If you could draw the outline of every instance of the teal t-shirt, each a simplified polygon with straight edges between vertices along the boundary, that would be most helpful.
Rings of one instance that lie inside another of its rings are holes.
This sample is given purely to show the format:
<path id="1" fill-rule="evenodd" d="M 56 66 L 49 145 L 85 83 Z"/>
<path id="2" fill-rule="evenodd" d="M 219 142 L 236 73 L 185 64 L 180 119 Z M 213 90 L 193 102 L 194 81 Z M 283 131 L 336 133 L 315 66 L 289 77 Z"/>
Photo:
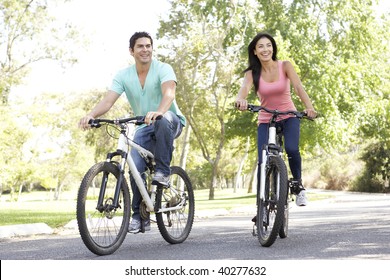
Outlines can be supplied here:
<path id="1" fill-rule="evenodd" d="M 145 115 L 150 111 L 157 111 L 157 110 L 162 99 L 162 94 L 161 83 L 172 80 L 176 82 L 176 76 L 172 68 L 169 64 L 164 63 L 157 60 L 152 60 L 150 68 L 146 77 L 145 83 L 143 89 L 141 86 L 136 69 L 135 64 L 120 71 L 115 75 L 110 89 L 120 95 L 124 92 L 133 110 L 134 114 L 138 116 Z M 186 126 L 186 120 L 177 105 L 176 100 L 174 100 L 169 110 L 178 115 L 183 125 Z"/>

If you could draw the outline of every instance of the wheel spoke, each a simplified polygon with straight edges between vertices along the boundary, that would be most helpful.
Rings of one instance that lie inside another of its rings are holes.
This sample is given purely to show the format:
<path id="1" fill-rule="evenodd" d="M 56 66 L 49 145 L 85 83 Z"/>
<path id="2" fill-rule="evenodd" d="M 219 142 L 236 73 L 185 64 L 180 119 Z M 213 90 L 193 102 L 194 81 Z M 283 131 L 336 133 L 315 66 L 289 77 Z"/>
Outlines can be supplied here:
<path id="1" fill-rule="evenodd" d="M 114 195 L 119 173 L 118 167 L 108 162 L 102 162 L 92 167 L 85 176 L 80 187 L 77 202 L 77 218 L 80 234 L 83 241 L 87 248 L 94 253 L 100 255 L 104 255 L 111 254 L 117 250 L 122 243 L 126 235 L 130 216 L 130 195 L 126 180 L 122 185 L 118 202 L 118 207 L 114 207 Z M 97 210 L 98 201 L 102 201 L 102 206 Z M 105 189 L 104 192 L 99 192 L 102 185 Z M 104 194 L 103 199 L 99 199 L 99 194 Z"/>

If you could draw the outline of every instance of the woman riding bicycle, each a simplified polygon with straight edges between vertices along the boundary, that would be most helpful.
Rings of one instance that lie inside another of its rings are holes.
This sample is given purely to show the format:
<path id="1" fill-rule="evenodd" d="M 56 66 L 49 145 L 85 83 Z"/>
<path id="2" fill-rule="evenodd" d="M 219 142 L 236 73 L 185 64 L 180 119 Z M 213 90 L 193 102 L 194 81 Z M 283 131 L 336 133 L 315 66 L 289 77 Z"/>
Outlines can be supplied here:
<path id="1" fill-rule="evenodd" d="M 255 91 L 263 107 L 273 110 L 285 111 L 292 110 L 297 111 L 291 97 L 290 86 L 291 81 L 295 93 L 299 96 L 305 107 L 308 118 L 315 118 L 317 114 L 309 98 L 302 85 L 301 81 L 290 61 L 281 61 L 277 59 L 277 46 L 273 37 L 266 33 L 258 33 L 253 39 L 248 46 L 248 58 L 249 64 L 248 68 L 244 70 L 244 80 L 236 99 L 236 106 L 241 110 L 247 110 L 248 103 L 246 99 L 251 88 L 254 84 Z M 282 128 L 285 150 L 288 156 L 289 164 L 293 179 L 294 188 L 296 196 L 296 203 L 299 207 L 307 205 L 307 201 L 304 188 L 302 184 L 301 171 L 301 158 L 299 148 L 300 120 L 293 115 L 279 116 L 278 125 Z M 258 117 L 258 152 L 261 153 L 261 147 L 268 142 L 268 125 L 271 115 L 261 110 Z M 262 160 L 261 154 L 259 154 L 259 167 Z"/>

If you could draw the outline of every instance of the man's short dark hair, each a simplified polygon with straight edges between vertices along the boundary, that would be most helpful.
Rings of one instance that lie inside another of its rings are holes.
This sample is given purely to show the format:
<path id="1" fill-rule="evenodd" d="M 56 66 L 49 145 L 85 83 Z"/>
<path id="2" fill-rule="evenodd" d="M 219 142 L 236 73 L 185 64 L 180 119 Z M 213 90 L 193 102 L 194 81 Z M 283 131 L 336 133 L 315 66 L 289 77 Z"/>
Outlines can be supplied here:
<path id="1" fill-rule="evenodd" d="M 147 37 L 145 38 L 149 38 L 151 42 L 152 47 L 153 45 L 153 40 L 150 34 L 146 32 L 135 32 L 131 37 L 129 41 L 129 49 L 130 47 L 133 51 L 137 39 Z"/>

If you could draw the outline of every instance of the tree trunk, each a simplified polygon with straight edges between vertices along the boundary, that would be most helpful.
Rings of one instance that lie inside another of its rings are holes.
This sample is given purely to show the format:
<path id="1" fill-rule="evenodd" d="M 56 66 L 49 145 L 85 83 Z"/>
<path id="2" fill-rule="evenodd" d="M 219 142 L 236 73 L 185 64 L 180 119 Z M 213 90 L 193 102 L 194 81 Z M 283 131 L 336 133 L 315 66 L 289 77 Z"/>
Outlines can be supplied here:
<path id="1" fill-rule="evenodd" d="M 250 139 L 248 136 L 245 148 L 244 154 L 241 159 L 236 175 L 234 186 L 234 192 L 236 192 L 236 190 L 242 183 L 239 182 L 243 182 L 242 177 L 242 170 L 246 160 L 248 156 L 250 144 Z"/>
<path id="2" fill-rule="evenodd" d="M 212 177 L 211 184 L 209 192 L 209 200 L 214 200 L 215 196 L 215 188 L 217 184 L 217 164 L 214 164 L 213 166 Z"/>
<path id="3" fill-rule="evenodd" d="M 180 165 L 185 171 L 186 167 L 186 163 L 190 148 L 190 142 L 191 130 L 191 126 L 189 125 L 185 128 L 184 129 L 184 137 L 182 140 L 182 150 L 180 158 Z"/>
<path id="4" fill-rule="evenodd" d="M 19 200 L 20 200 L 23 188 L 23 184 L 21 184 L 19 190 L 17 201 L 19 202 Z"/>
<path id="5" fill-rule="evenodd" d="M 63 185 L 64 185 L 62 181 L 60 184 L 58 184 L 54 194 L 54 200 L 59 200 L 60 198 L 60 197 L 62 190 Z"/>
<path id="6" fill-rule="evenodd" d="M 248 193 L 253 193 L 253 187 L 257 193 L 256 187 L 257 189 L 257 174 L 258 164 L 258 160 L 256 160 L 253 165 L 251 173 L 251 177 L 248 188 Z"/>

